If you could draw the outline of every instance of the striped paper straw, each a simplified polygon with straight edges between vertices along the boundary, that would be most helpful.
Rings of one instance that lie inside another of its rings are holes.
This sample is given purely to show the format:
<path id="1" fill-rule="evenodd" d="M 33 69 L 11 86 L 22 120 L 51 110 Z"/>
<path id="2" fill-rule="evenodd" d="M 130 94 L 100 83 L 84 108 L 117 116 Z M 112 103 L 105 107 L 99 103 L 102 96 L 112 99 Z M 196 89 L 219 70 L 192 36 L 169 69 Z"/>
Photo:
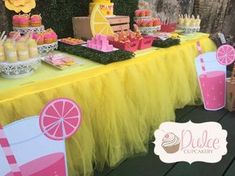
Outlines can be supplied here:
<path id="1" fill-rule="evenodd" d="M 2 148 L 8 163 L 10 167 L 12 176 L 23 176 L 19 168 L 15 157 L 10 147 L 10 146 L 9 142 L 4 132 L 2 125 L 0 123 L 0 145 Z"/>
<path id="2" fill-rule="evenodd" d="M 203 53 L 202 50 L 199 40 L 197 43 L 197 49 L 200 55 L 201 55 L 200 60 L 202 71 L 204 74 L 206 71 L 206 69 L 204 60 L 202 56 Z"/>

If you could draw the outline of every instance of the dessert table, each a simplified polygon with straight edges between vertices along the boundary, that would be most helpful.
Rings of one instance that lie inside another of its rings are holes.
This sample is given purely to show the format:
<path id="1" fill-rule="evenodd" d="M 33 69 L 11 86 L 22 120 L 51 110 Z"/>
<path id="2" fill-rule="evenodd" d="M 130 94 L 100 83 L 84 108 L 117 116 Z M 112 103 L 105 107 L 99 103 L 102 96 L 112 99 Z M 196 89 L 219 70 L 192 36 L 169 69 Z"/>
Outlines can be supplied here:
<path id="1" fill-rule="evenodd" d="M 216 47 L 213 42 L 209 39 L 207 34 L 198 33 L 180 37 L 182 41 L 181 45 L 171 47 L 166 49 L 152 48 L 136 52 L 135 58 L 126 61 L 114 63 L 107 65 L 102 65 L 82 58 L 76 57 L 80 65 L 74 66 L 66 70 L 60 71 L 43 63 L 42 67 L 33 75 L 26 78 L 14 80 L 7 80 L 0 77 L 0 123 L 5 125 L 28 116 L 38 115 L 43 106 L 52 99 L 64 97 L 72 99 L 78 103 L 82 109 L 83 117 L 81 126 L 78 132 L 71 138 L 66 141 L 67 148 L 68 166 L 70 175 L 91 175 L 93 171 L 93 166 L 101 168 L 106 164 L 112 167 L 115 166 L 122 160 L 137 153 L 146 152 L 148 143 L 158 125 L 164 121 L 174 121 L 175 115 L 174 110 L 189 104 L 194 104 L 200 97 L 200 93 L 197 82 L 194 60 L 198 53 L 196 47 L 196 42 L 200 41 L 203 51 L 214 51 Z"/>

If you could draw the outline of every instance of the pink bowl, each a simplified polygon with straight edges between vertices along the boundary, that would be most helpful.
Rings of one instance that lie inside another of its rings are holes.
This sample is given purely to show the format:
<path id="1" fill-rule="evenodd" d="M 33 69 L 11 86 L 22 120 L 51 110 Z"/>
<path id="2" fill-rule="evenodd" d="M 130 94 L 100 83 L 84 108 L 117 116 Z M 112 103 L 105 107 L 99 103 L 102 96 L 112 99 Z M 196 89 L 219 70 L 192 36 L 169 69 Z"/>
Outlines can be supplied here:
<path id="1" fill-rule="evenodd" d="M 161 32 L 174 32 L 176 29 L 176 25 L 177 27 L 176 23 L 170 23 L 172 24 L 163 25 L 162 23 L 161 28 Z"/>

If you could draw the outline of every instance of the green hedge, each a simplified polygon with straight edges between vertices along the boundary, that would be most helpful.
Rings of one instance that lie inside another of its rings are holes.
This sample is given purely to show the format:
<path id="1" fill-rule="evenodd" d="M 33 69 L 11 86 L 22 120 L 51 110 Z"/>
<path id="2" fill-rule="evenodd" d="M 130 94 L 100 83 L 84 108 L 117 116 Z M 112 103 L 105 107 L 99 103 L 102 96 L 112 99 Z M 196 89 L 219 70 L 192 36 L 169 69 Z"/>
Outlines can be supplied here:
<path id="1" fill-rule="evenodd" d="M 37 0 L 37 6 L 31 13 L 33 14 L 37 13 L 41 13 L 41 14 L 43 18 L 43 22 L 46 27 L 47 28 L 51 27 L 52 28 L 58 33 L 59 37 L 64 37 L 71 36 L 73 35 L 72 22 L 72 17 L 79 16 L 88 16 L 89 10 L 89 0 Z M 114 13 L 117 15 L 126 15 L 131 17 L 133 24 L 133 18 L 134 12 L 137 7 L 138 0 L 113 0 L 114 4 L 115 2 L 115 6 Z M 14 13 L 12 12 L 8 12 L 9 22 L 11 25 L 11 18 Z"/>

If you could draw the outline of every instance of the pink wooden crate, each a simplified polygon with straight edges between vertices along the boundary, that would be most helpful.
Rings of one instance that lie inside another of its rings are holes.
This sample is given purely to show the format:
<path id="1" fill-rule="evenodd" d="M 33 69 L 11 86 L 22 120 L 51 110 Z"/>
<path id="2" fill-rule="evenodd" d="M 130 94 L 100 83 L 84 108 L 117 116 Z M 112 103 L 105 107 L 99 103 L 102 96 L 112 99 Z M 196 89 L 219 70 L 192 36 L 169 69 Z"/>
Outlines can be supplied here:
<path id="1" fill-rule="evenodd" d="M 107 17 L 108 21 L 109 21 L 110 25 L 121 24 L 130 23 L 130 17 L 128 16 L 116 16 L 114 17 Z"/>
<path id="2" fill-rule="evenodd" d="M 129 30 L 130 29 L 130 25 L 128 24 L 123 24 L 119 25 L 116 25 L 112 26 L 113 31 L 116 32 L 123 30 Z"/>

